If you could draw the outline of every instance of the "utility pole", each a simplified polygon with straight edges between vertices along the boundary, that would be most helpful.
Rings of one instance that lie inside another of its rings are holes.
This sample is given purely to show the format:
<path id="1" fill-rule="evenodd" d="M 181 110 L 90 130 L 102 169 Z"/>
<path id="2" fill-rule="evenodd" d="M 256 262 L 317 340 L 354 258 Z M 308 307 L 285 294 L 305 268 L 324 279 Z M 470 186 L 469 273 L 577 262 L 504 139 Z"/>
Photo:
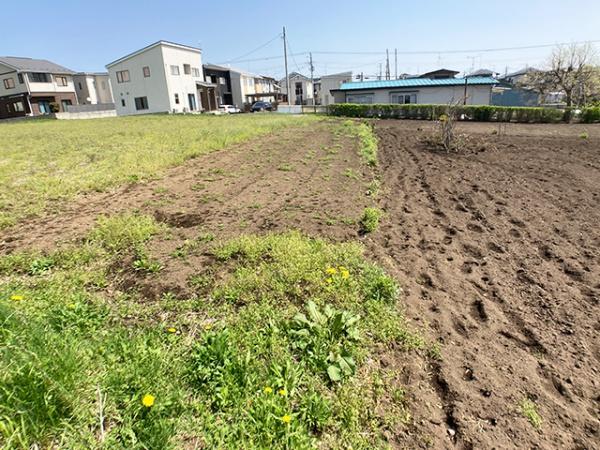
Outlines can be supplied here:
<path id="1" fill-rule="evenodd" d="M 286 86 L 288 105 L 289 106 L 291 106 L 291 104 L 290 97 L 291 99 L 290 82 L 288 72 L 287 50 L 286 31 L 285 27 L 283 27 L 283 34 L 284 54 L 285 68 Z"/>
<path id="2" fill-rule="evenodd" d="M 309 53 L 310 59 L 310 64 L 311 82 L 313 98 L 313 105 L 314 111 L 316 114 L 316 100 L 315 95 L 314 78 L 313 73 L 314 75 L 314 68 L 312 56 L 312 52 Z"/>
<path id="3" fill-rule="evenodd" d="M 468 81 L 468 77 L 466 73 L 465 74 L 464 94 L 463 105 L 466 105 L 467 103 L 467 97 Z"/>
<path id="4" fill-rule="evenodd" d="M 378 79 L 381 80 L 382 78 L 382 63 L 379 63 L 379 74 Z"/>
<path id="5" fill-rule="evenodd" d="M 390 50 L 386 49 L 386 80 L 389 80 L 390 78 L 390 70 L 389 55 L 389 51 Z"/>
<path id="6" fill-rule="evenodd" d="M 395 79 L 398 79 L 398 67 L 397 52 L 397 48 L 395 48 L 394 51 L 395 70 Z"/>

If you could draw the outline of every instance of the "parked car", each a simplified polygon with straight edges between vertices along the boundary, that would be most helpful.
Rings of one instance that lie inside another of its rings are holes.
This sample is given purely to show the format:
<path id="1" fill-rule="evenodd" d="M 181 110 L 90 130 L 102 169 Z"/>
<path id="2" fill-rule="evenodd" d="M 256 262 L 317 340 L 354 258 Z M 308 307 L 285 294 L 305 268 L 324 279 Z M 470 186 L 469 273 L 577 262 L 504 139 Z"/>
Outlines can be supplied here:
<path id="1" fill-rule="evenodd" d="M 271 111 L 273 110 L 273 106 L 270 102 L 262 101 L 258 101 L 253 104 L 251 108 L 251 112 L 256 112 Z"/>
<path id="2" fill-rule="evenodd" d="M 222 113 L 229 114 L 241 113 L 241 111 L 237 106 L 229 105 L 221 105 L 220 104 L 219 109 Z"/>

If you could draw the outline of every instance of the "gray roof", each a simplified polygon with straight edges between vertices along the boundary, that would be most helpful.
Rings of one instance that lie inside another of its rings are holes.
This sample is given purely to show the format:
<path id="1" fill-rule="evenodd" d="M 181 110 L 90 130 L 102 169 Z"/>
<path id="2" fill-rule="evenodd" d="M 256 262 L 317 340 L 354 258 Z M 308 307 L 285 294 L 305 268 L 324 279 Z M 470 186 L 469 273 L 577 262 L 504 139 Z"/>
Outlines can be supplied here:
<path id="1" fill-rule="evenodd" d="M 470 76 L 492 76 L 496 73 L 494 71 L 487 69 L 479 69 L 467 75 Z"/>
<path id="2" fill-rule="evenodd" d="M 65 67 L 46 60 L 21 57 L 13 57 L 7 56 L 5 57 L 0 57 L 0 63 L 11 67 L 20 72 L 35 72 L 59 74 L 73 74 L 73 71 Z"/>

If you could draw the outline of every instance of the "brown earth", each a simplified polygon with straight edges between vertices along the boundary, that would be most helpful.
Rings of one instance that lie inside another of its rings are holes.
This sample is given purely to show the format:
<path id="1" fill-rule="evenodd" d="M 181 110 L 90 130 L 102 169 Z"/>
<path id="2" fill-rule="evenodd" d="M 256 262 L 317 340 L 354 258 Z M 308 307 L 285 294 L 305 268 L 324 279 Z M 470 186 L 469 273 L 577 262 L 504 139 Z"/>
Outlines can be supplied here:
<path id="1" fill-rule="evenodd" d="M 460 130 L 468 135 L 464 152 L 450 155 L 433 149 L 427 143 L 432 133 L 432 123 L 405 121 L 377 121 L 382 190 L 377 200 L 365 195 L 373 174 L 360 159 L 355 140 L 340 133 L 335 121 L 324 121 L 307 128 L 288 128 L 271 135 L 191 160 L 158 180 L 121 187 L 110 192 L 88 194 L 47 214 L 0 233 L 0 253 L 29 248 L 47 249 L 85 235 L 99 215 L 135 210 L 149 214 L 173 227 L 172 237 L 153 242 L 151 251 L 164 267 L 158 279 L 123 279 L 124 286 L 131 282 L 149 298 L 168 291 L 185 296 L 189 278 L 203 262 L 202 254 L 183 259 L 172 255 L 183 243 L 210 231 L 218 240 L 241 234 L 294 229 L 340 241 L 362 239 L 370 255 L 398 279 L 403 287 L 407 316 L 432 339 L 441 342 L 441 360 L 390 349 L 377 356 L 383 366 L 396 368 L 408 393 L 414 426 L 388 431 L 395 448 L 599 448 L 600 354 L 598 305 L 600 298 L 600 128 L 588 126 L 589 140 L 578 137 L 586 127 L 575 125 L 510 125 L 500 136 L 497 124 L 460 124 Z M 387 214 L 377 232 L 360 238 L 356 221 L 364 208 L 376 202 Z M 518 410 L 525 397 L 535 401 L 543 423 L 537 431 Z"/>
<path id="2" fill-rule="evenodd" d="M 558 448 L 581 449 L 600 448 L 599 410 L 600 406 L 600 129 L 591 126 L 589 140 L 578 137 L 585 127 L 580 125 L 508 126 L 507 135 L 491 135 L 499 127 L 487 124 L 460 124 L 460 130 L 469 134 L 468 145 L 462 155 L 434 151 L 425 143 L 433 125 L 396 121 L 379 122 L 381 175 L 386 193 L 380 203 L 387 213 L 387 221 L 369 245 L 374 256 L 386 265 L 404 286 L 407 315 L 427 327 L 442 344 L 442 362 L 432 365 L 431 385 L 440 402 L 424 406 L 419 415 L 425 433 L 433 437 L 436 448 L 482 448 Z M 518 405 L 526 397 L 535 402 L 544 423 L 537 432 L 522 415 Z"/>

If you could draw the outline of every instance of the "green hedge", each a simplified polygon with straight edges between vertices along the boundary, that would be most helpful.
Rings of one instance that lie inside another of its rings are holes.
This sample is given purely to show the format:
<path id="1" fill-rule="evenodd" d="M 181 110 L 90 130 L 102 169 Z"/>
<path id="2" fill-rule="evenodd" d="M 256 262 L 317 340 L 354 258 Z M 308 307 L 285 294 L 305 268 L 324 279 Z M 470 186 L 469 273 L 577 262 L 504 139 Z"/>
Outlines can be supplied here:
<path id="1" fill-rule="evenodd" d="M 510 107 L 486 105 L 462 105 L 457 107 L 459 116 L 462 120 L 531 123 L 554 123 L 563 121 L 567 122 L 571 120 L 572 113 L 571 109 L 561 110 L 552 108 L 532 107 Z M 328 114 L 336 116 L 378 118 L 408 119 L 437 120 L 445 111 L 448 105 L 419 104 L 335 104 L 328 107 Z"/>
<path id="2" fill-rule="evenodd" d="M 585 123 L 589 123 L 600 122 L 600 107 L 588 107 L 583 109 L 581 113 L 581 121 Z"/>

